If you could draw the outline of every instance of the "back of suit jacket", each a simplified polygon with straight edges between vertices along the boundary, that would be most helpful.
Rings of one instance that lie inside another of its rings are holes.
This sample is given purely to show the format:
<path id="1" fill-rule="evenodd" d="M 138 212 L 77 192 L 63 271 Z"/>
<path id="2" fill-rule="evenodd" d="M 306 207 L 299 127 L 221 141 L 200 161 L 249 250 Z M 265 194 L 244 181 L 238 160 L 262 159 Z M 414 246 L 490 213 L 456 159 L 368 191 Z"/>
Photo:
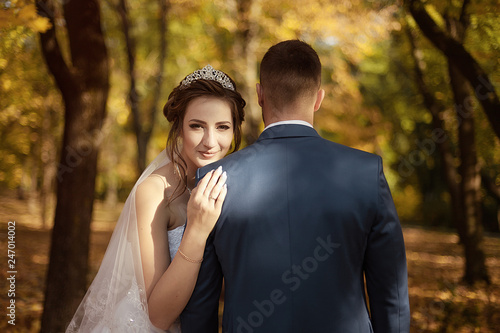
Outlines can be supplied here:
<path id="1" fill-rule="evenodd" d="M 322 139 L 313 128 L 301 125 L 279 125 L 265 130 L 256 143 L 216 163 L 199 170 L 199 177 L 221 164 L 228 175 L 228 194 L 219 220 L 208 242 L 196 288 L 187 307 L 181 316 L 183 333 L 196 332 L 217 332 L 217 308 L 222 276 L 225 284 L 223 332 L 385 332 L 409 332 L 409 314 L 405 249 L 400 225 L 388 186 L 384 176 L 380 157 L 353 149 Z M 370 301 L 371 319 L 365 297 L 364 273 Z"/>

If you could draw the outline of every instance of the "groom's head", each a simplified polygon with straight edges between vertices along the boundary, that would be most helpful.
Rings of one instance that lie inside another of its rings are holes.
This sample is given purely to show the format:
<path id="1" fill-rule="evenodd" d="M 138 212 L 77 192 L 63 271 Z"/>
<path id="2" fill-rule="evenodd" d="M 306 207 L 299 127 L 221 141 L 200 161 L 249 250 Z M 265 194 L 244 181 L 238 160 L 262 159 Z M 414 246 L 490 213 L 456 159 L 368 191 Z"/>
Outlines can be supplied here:
<path id="1" fill-rule="evenodd" d="M 316 52 L 311 46 L 304 42 L 297 40 L 287 40 L 279 43 L 271 47 L 264 56 L 261 62 L 260 69 L 260 84 L 256 85 L 259 97 L 259 103 L 263 108 L 265 118 L 273 117 L 273 121 L 287 118 L 292 115 L 285 113 L 302 112 L 311 113 L 311 121 L 312 119 L 312 113 L 318 109 L 324 96 L 324 91 L 320 90 L 321 80 L 321 62 Z M 264 119 L 266 123 L 269 123 L 269 119 Z"/>

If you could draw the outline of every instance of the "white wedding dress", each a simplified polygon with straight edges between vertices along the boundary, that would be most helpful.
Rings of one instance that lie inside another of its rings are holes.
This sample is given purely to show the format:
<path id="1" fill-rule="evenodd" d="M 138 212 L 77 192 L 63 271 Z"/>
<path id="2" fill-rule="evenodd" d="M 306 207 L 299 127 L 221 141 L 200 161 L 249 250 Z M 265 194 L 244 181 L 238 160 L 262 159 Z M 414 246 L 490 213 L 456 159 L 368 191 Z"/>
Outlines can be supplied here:
<path id="1" fill-rule="evenodd" d="M 161 330 L 153 326 L 149 319 L 138 237 L 135 199 L 136 187 L 157 169 L 169 163 L 165 149 L 156 158 L 145 170 L 133 188 L 125 204 L 116 226 L 96 277 L 90 286 L 67 329 L 66 333 L 80 332 L 85 333 L 110 333 L 157 332 L 180 333 L 180 320 L 176 321 L 168 331 Z M 183 232 L 184 225 L 173 230 L 168 231 L 169 247 L 171 258 L 175 255 L 179 247 Z"/>

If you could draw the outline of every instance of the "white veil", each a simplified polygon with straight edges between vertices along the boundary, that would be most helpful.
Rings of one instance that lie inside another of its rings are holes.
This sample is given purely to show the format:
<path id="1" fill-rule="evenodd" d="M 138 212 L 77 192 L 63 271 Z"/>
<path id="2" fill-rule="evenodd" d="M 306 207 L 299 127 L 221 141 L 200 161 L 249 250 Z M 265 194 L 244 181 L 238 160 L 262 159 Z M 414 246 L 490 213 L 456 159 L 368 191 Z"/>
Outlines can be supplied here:
<path id="1" fill-rule="evenodd" d="M 143 273 L 140 253 L 135 202 L 136 187 L 157 169 L 165 165 L 170 161 L 164 149 L 146 169 L 139 178 L 126 201 L 111 238 L 99 270 L 77 310 L 65 333 L 82 332 L 118 332 L 166 332 L 153 326 L 149 320 Z M 180 332 L 180 327 L 171 328 L 169 332 L 174 333 Z"/>

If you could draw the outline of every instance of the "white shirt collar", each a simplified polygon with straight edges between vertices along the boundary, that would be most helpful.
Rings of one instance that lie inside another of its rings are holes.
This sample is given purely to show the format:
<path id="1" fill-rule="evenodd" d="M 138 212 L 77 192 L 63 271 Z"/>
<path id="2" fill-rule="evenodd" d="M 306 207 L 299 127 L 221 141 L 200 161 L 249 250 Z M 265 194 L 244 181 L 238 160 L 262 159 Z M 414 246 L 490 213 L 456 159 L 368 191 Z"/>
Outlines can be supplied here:
<path id="1" fill-rule="evenodd" d="M 269 128 L 279 125 L 287 125 L 291 124 L 302 125 L 307 126 L 313 128 L 313 126 L 309 123 L 305 121 L 301 120 L 286 120 L 284 121 L 280 121 L 272 123 L 265 127 L 264 131 Z"/>

